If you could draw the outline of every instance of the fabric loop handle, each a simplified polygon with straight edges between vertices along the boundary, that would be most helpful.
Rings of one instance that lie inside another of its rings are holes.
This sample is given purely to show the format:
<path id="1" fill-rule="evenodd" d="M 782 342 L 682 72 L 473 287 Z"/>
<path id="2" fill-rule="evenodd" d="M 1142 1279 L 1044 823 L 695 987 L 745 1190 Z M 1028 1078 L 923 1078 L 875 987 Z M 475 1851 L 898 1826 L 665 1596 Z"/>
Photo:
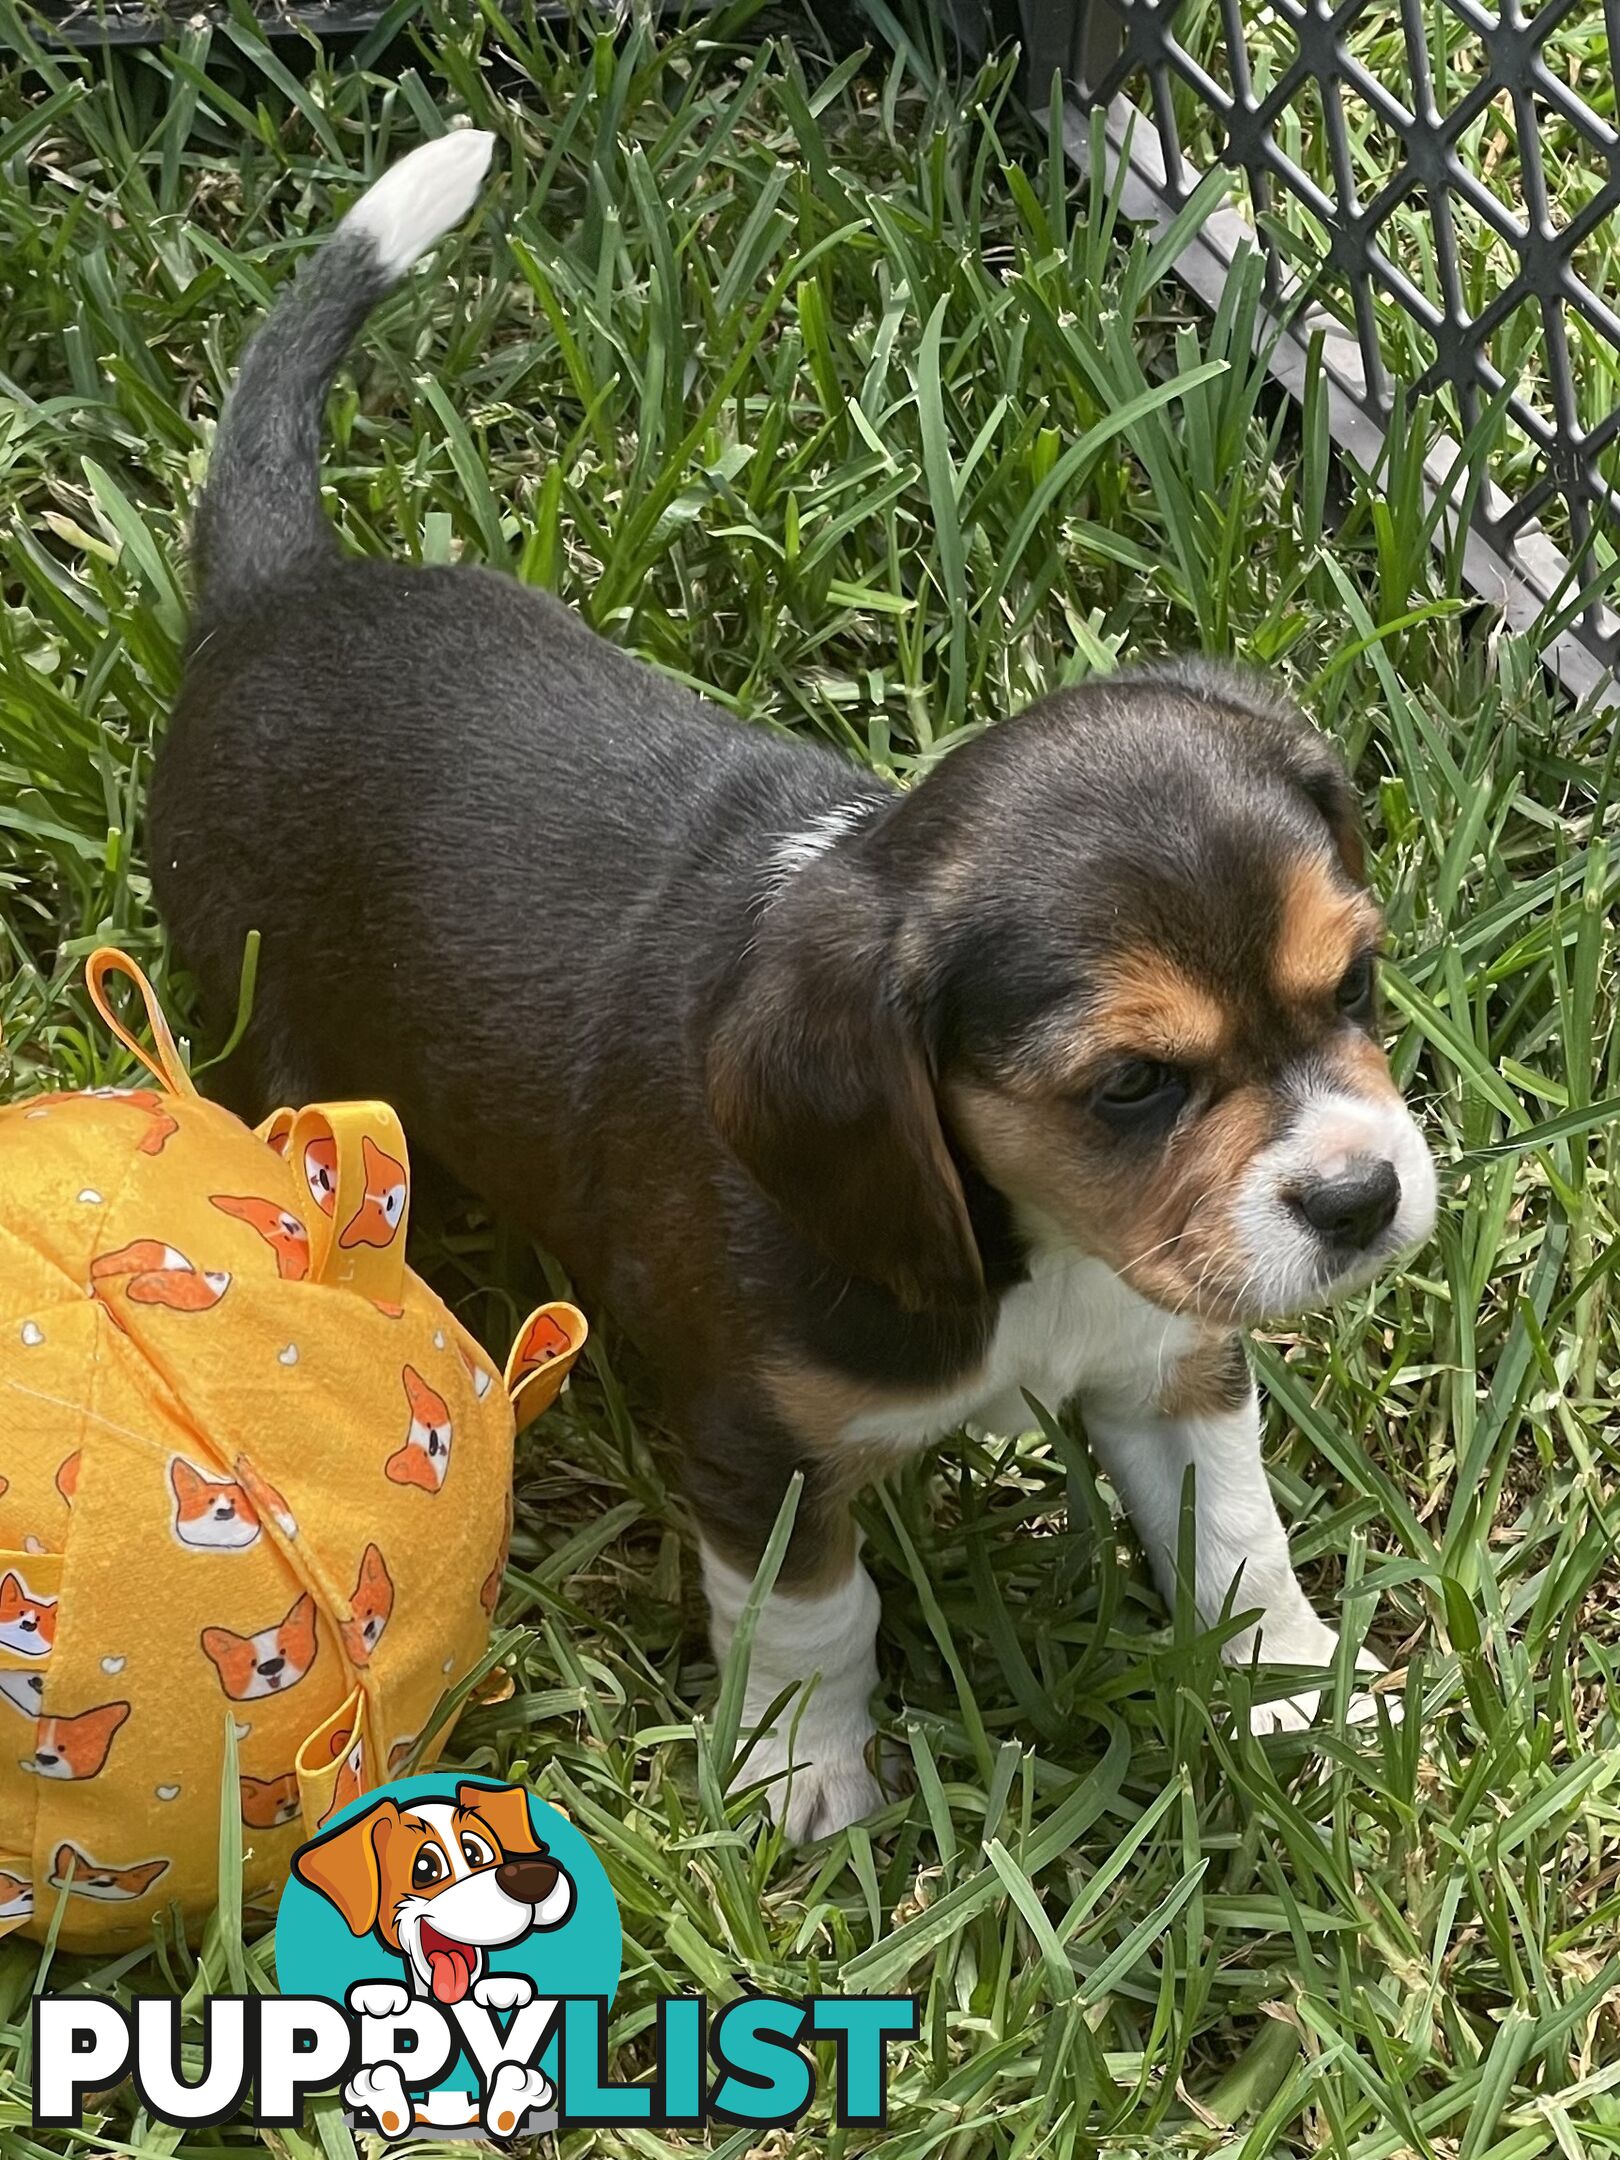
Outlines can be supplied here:
<path id="1" fill-rule="evenodd" d="M 540 1308 L 527 1319 L 509 1354 L 504 1377 L 519 1432 L 556 1400 L 587 1339 L 589 1331 L 584 1315 L 571 1303 L 556 1301 Z"/>
<path id="2" fill-rule="evenodd" d="M 86 985 L 93 1004 L 109 1030 L 165 1088 L 176 1094 L 194 1096 L 198 1092 L 163 1014 L 152 986 L 138 964 L 116 947 L 101 947 L 91 954 L 85 965 Z M 105 985 L 109 974 L 121 974 L 134 984 L 142 1000 L 155 1048 L 155 1057 L 125 1026 L 114 1011 Z"/>
<path id="3" fill-rule="evenodd" d="M 358 1683 L 340 1706 L 299 1746 L 294 1762 L 300 1814 L 306 1837 L 313 1837 L 326 1827 L 332 1816 L 376 1784 L 374 1742 L 368 1730 L 372 1723 L 372 1713 L 364 1683 Z"/>
<path id="4" fill-rule="evenodd" d="M 320 1283 L 354 1291 L 391 1314 L 402 1309 L 409 1205 L 408 1155 L 403 1130 L 395 1113 L 385 1104 L 376 1101 L 312 1106 L 297 1113 L 287 1132 L 286 1148 L 296 1175 L 303 1178 L 316 1209 L 311 1238 L 311 1276 Z"/>

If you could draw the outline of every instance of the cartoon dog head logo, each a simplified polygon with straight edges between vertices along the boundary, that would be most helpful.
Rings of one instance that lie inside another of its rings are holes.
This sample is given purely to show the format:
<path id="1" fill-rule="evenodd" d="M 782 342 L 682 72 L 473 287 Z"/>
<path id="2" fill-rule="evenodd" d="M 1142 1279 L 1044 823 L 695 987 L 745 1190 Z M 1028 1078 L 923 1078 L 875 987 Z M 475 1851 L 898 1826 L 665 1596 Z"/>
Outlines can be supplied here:
<path id="1" fill-rule="evenodd" d="M 606 2015 L 621 1974 L 622 1930 L 616 1899 L 602 1860 L 565 1813 L 519 1787 L 466 1775 L 424 1772 L 357 1798 L 343 1784 L 315 1834 L 295 1852 L 277 1920 L 276 1967 L 281 1990 L 341 2003 L 357 2037 L 341 2088 L 348 2123 L 386 2137 L 507 2138 L 551 2130 L 563 2115 L 566 2003 L 583 1996 Z M 244 1815 L 271 1799 L 244 1786 Z"/>
<path id="2" fill-rule="evenodd" d="M 335 1906 L 354 1936 L 373 1935 L 403 1962 L 411 1992 L 451 2007 L 476 1990 L 485 1976 L 489 1953 L 564 1924 L 575 1906 L 574 1880 L 535 1835 L 523 1791 L 460 1783 L 451 1798 L 417 1800 L 403 1808 L 388 1797 L 301 1848 L 293 1864 L 297 1877 Z"/>

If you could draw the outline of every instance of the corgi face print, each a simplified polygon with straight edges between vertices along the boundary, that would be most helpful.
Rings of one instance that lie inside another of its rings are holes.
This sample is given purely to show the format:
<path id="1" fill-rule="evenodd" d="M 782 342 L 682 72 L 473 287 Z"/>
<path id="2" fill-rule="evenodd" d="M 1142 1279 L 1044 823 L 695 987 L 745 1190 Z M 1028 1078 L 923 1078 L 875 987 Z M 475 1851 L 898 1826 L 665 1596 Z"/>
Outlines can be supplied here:
<path id="1" fill-rule="evenodd" d="M 114 1250 L 97 1256 L 91 1263 L 90 1278 L 94 1285 L 159 1271 L 189 1269 L 191 1263 L 175 1248 L 157 1239 L 138 1239 Z"/>
<path id="2" fill-rule="evenodd" d="M 310 1247 L 308 1230 L 300 1219 L 274 1201 L 251 1196 L 211 1195 L 211 1203 L 215 1208 L 252 1228 L 267 1244 L 275 1258 L 278 1274 L 282 1280 L 299 1281 L 306 1279 L 309 1273 Z"/>
<path id="3" fill-rule="evenodd" d="M 64 1502 L 71 1507 L 76 1494 L 82 1458 L 82 1450 L 75 1450 L 60 1463 L 54 1478 L 55 1487 Z"/>
<path id="4" fill-rule="evenodd" d="M 290 1772 L 276 1778 L 264 1780 L 240 1776 L 242 1822 L 248 1827 L 260 1830 L 278 1829 L 295 1820 L 299 1813 L 299 1795 L 296 1773 Z"/>
<path id="5" fill-rule="evenodd" d="M 571 1339 L 566 1330 L 548 1313 L 541 1311 L 533 1316 L 516 1349 L 514 1361 L 515 1369 L 521 1371 L 549 1362 L 571 1349 Z"/>
<path id="6" fill-rule="evenodd" d="M 200 1270 L 184 1254 L 158 1240 L 142 1239 L 99 1257 L 91 1264 L 91 1293 L 104 1299 L 109 1286 L 117 1284 L 131 1303 L 188 1312 L 209 1310 L 222 1299 L 232 1279 L 228 1271 Z"/>
<path id="7" fill-rule="evenodd" d="M 493 1375 L 458 1346 L 457 1353 L 472 1385 L 475 1399 L 482 1401 L 488 1394 L 493 1383 Z"/>
<path id="8" fill-rule="evenodd" d="M 319 1136 L 305 1144 L 303 1165 L 306 1182 L 313 1199 L 325 1214 L 332 1215 L 336 1205 L 338 1162 L 336 1140 L 329 1136 Z"/>
<path id="9" fill-rule="evenodd" d="M 192 1313 L 210 1310 L 224 1295 L 231 1281 L 230 1273 L 222 1271 L 202 1271 L 189 1267 L 135 1277 L 126 1285 L 126 1294 L 132 1303 L 160 1307 L 171 1311 Z"/>
<path id="10" fill-rule="evenodd" d="M 33 1756 L 20 1759 L 22 1769 L 43 1777 L 68 1780 L 84 1779 L 98 1775 L 106 1763 L 115 1736 L 130 1715 L 130 1704 L 120 1701 L 100 1706 L 73 1717 L 40 1718 Z"/>
<path id="11" fill-rule="evenodd" d="M 280 1623 L 247 1637 L 221 1627 L 204 1628 L 200 1645 L 217 1670 L 224 1692 L 233 1701 L 249 1701 L 283 1693 L 303 1679 L 314 1664 L 317 1652 L 316 1609 L 311 1594 L 303 1594 Z"/>
<path id="12" fill-rule="evenodd" d="M 435 1493 L 442 1487 L 447 1472 L 453 1433 L 448 1403 L 408 1364 L 401 1374 L 410 1407 L 410 1422 L 404 1443 L 384 1466 L 389 1480 Z"/>
<path id="13" fill-rule="evenodd" d="M 42 1657 L 47 1656 L 55 1643 L 57 1601 L 33 1597 L 20 1577 L 14 1572 L 8 1572 L 0 1582 L 0 1646 L 27 1656 Z"/>
<path id="14" fill-rule="evenodd" d="M 36 1720 L 42 1711 L 44 1686 L 43 1673 L 0 1672 L 0 1698 L 28 1717 Z"/>
<path id="15" fill-rule="evenodd" d="M 163 1097 L 151 1089 L 98 1088 L 87 1092 L 92 1098 L 119 1102 L 141 1113 L 146 1123 L 137 1144 L 139 1153 L 150 1157 L 161 1154 L 168 1141 L 179 1128 Z"/>
<path id="16" fill-rule="evenodd" d="M 133 1090 L 125 1099 L 142 1112 L 147 1122 L 137 1145 L 140 1153 L 147 1156 L 160 1155 L 168 1141 L 180 1128 L 162 1098 L 152 1090 Z"/>
<path id="17" fill-rule="evenodd" d="M 368 1663 L 381 1638 L 393 1609 L 395 1595 L 394 1586 L 381 1551 L 374 1542 L 367 1545 L 361 1561 L 358 1578 L 350 1600 L 351 1618 L 342 1625 L 342 1637 L 346 1653 L 352 1665 L 362 1665 Z"/>
<path id="18" fill-rule="evenodd" d="M 195 1548 L 221 1550 L 242 1549 L 254 1543 L 261 1534 L 261 1522 L 244 1488 L 232 1479 L 214 1479 L 178 1455 L 170 1461 L 170 1479 L 175 1505 L 172 1529 L 179 1543 Z"/>
<path id="19" fill-rule="evenodd" d="M 398 1233 L 405 1214 L 408 1191 L 406 1166 L 376 1146 L 369 1136 L 362 1136 L 362 1156 L 364 1187 L 361 1204 L 340 1232 L 339 1246 L 348 1250 L 360 1245 L 387 1247 Z"/>
<path id="20" fill-rule="evenodd" d="M 0 1871 L 0 1920 L 29 1917 L 32 1913 L 34 1902 L 32 1881 L 8 1871 Z"/>
<path id="21" fill-rule="evenodd" d="M 102 1865 L 70 1842 L 59 1844 L 53 1859 L 50 1883 L 54 1889 L 67 1885 L 71 1893 L 104 1902 L 132 1901 L 145 1895 L 169 1868 L 169 1858 L 161 1857 L 125 1866 Z"/>

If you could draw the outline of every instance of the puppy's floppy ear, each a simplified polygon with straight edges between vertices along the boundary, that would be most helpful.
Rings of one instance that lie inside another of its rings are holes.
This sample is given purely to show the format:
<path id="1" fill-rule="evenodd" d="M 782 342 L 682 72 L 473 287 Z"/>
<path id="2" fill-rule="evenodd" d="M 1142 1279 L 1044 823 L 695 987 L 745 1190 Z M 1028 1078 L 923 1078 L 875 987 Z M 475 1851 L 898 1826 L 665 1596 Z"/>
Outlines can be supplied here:
<path id="1" fill-rule="evenodd" d="M 982 1265 L 960 1182 L 940 1123 L 932 1072 L 918 1022 L 905 1008 L 894 980 L 892 944 L 877 897 L 855 876 L 826 863 L 802 867 L 759 923 L 755 942 L 711 1036 L 707 1059 L 709 1107 L 719 1133 L 788 1221 L 849 1274 L 883 1284 L 908 1310 L 972 1303 L 984 1293 Z"/>
<path id="2" fill-rule="evenodd" d="M 520 1789 L 509 1786 L 497 1789 L 461 1783 L 456 1790 L 456 1807 L 478 1816 L 490 1833 L 499 1850 L 506 1855 L 539 1853 L 542 1849 L 534 1833 L 526 1796 Z"/>
<path id="3" fill-rule="evenodd" d="M 301 1848 L 293 1861 L 293 1873 L 336 1906 L 354 1936 L 370 1933 L 379 1916 L 381 1901 L 379 1835 L 383 1843 L 399 1823 L 399 1810 L 392 1800 L 383 1800 L 367 1812 Z"/>

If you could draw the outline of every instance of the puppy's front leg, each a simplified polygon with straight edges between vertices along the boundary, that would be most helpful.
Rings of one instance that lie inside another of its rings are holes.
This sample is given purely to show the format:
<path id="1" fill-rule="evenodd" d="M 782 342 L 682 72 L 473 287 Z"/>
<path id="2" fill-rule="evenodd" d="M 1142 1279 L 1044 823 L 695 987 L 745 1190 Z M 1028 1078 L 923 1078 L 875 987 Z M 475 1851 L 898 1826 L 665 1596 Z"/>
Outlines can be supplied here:
<path id="1" fill-rule="evenodd" d="M 749 1784 L 768 1779 L 766 1797 L 772 1813 L 797 1843 L 828 1835 L 877 1808 L 884 1794 L 866 1759 L 875 1730 L 869 1706 L 877 1685 L 875 1643 L 880 1611 L 879 1595 L 860 1559 L 847 1500 L 768 1417 L 738 1421 L 710 1417 L 704 1422 L 687 1466 L 687 1486 L 699 1521 L 703 1576 L 716 1658 L 724 1661 L 795 1466 L 804 1468 L 806 1479 L 793 1534 L 774 1588 L 758 1612 L 741 1717 L 745 1744 L 784 1691 L 796 1690 L 747 1753 L 740 1777 Z"/>
<path id="2" fill-rule="evenodd" d="M 1214 1625 L 1228 1602 L 1233 1613 L 1258 1609 L 1261 1618 L 1224 1646 L 1225 1661 L 1325 1668 L 1335 1658 L 1338 1636 L 1312 1609 L 1292 1569 L 1285 1530 L 1270 1492 L 1261 1455 L 1258 1400 L 1241 1346 L 1236 1340 L 1183 1366 L 1158 1402 L 1119 1387 L 1083 1394 L 1081 1405 L 1094 1450 L 1125 1503 L 1167 1602 L 1175 1597 L 1181 1500 L 1186 1470 L 1195 1471 L 1195 1604 L 1201 1620 Z M 1307 1690 L 1296 1696 L 1255 1706 L 1252 1722 L 1256 1731 L 1302 1729 L 1316 1716 L 1319 1690 Z M 1357 1723 L 1377 1715 L 1371 1697 L 1353 1697 L 1348 1715 Z M 1357 1663 L 1370 1671 L 1384 1668 L 1369 1651 Z"/>
<path id="3" fill-rule="evenodd" d="M 874 1810 L 883 1793 L 866 1760 L 874 1729 L 869 1706 L 878 1681 L 875 1651 L 880 1599 L 870 1577 L 852 1549 L 835 1572 L 811 1582 L 773 1589 L 759 1613 L 752 1645 L 742 1718 L 743 1739 L 762 1724 L 772 1704 L 788 1689 L 797 1690 L 747 1755 L 742 1774 L 747 1783 L 768 1780 L 767 1803 L 794 1842 L 830 1835 Z M 727 1655 L 753 1578 L 706 1541 L 702 1545 L 703 1578 L 710 1609 L 711 1635 L 718 1660 Z"/>

